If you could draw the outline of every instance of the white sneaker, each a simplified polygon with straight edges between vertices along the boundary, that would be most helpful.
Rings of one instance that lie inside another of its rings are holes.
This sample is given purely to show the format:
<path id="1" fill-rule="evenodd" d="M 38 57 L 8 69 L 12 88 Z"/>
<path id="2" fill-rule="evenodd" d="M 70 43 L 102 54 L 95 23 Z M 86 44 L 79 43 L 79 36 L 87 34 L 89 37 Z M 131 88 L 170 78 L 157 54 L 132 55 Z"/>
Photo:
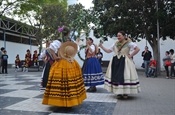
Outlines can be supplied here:
<path id="1" fill-rule="evenodd" d="M 25 66 L 23 69 L 23 72 L 27 71 L 26 70 Z"/>
<path id="2" fill-rule="evenodd" d="M 28 68 L 27 67 L 25 72 L 28 72 Z"/>

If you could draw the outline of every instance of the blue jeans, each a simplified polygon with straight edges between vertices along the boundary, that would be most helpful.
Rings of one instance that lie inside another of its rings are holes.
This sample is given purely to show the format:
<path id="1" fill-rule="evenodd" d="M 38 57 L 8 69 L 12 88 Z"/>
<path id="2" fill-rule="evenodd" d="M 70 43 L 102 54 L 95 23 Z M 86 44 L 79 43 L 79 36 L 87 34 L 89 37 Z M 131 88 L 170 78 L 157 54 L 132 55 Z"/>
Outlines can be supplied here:
<path id="1" fill-rule="evenodd" d="M 150 61 L 144 60 L 145 70 L 145 75 L 148 76 L 148 72 Z"/>
<path id="2" fill-rule="evenodd" d="M 155 68 L 153 68 L 149 67 L 147 77 L 149 77 L 154 76 L 155 70 Z"/>

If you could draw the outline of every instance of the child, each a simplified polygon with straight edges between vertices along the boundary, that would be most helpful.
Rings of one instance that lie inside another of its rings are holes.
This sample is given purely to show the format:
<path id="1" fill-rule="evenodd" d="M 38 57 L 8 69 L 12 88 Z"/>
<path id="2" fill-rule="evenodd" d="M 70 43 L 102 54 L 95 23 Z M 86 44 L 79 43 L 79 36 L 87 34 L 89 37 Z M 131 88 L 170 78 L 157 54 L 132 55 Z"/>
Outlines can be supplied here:
<path id="1" fill-rule="evenodd" d="M 20 65 L 21 61 L 20 62 L 19 54 L 17 54 L 15 61 L 15 73 L 18 69 L 19 70 Z"/>
<path id="2" fill-rule="evenodd" d="M 2 58 L 1 56 L 2 64 L 2 73 L 4 73 L 4 69 L 6 74 L 7 74 L 7 70 L 8 60 L 8 55 L 5 53 L 7 53 L 5 49 L 3 52 Z"/>
<path id="3" fill-rule="evenodd" d="M 37 66 L 38 64 L 38 57 L 37 50 L 35 50 L 33 56 L 33 60 L 34 66 Z"/>
<path id="4" fill-rule="evenodd" d="M 151 75 L 153 75 L 156 69 L 156 60 L 152 59 L 151 60 L 149 66 L 148 74 L 147 77 L 151 77 Z"/>
<path id="5" fill-rule="evenodd" d="M 30 67 L 31 61 L 31 54 L 29 49 L 28 49 L 26 54 L 25 55 L 25 66 L 23 68 L 23 72 L 28 72 L 28 67 Z"/>

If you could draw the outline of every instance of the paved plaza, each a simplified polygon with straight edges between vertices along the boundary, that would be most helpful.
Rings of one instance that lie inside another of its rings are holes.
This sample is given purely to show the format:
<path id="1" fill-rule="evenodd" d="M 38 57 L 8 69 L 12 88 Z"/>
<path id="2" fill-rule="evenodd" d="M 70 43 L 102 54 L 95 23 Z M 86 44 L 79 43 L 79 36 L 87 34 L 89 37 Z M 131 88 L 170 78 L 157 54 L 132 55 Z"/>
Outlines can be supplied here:
<path id="1" fill-rule="evenodd" d="M 163 75 L 157 78 L 145 78 L 143 75 L 144 73 L 140 71 L 138 72 L 141 84 L 142 92 L 137 95 L 130 95 L 128 99 L 116 99 L 116 95 L 110 93 L 103 89 L 103 85 L 99 86 L 96 93 L 87 93 L 87 98 L 82 105 L 77 106 L 69 109 L 44 105 L 41 104 L 44 91 L 40 91 L 39 87 L 41 79 L 41 72 L 30 72 L 26 73 L 20 72 L 14 72 L 14 70 L 10 69 L 8 74 L 0 74 L 0 115 L 175 115 L 175 79 L 164 79 Z"/>

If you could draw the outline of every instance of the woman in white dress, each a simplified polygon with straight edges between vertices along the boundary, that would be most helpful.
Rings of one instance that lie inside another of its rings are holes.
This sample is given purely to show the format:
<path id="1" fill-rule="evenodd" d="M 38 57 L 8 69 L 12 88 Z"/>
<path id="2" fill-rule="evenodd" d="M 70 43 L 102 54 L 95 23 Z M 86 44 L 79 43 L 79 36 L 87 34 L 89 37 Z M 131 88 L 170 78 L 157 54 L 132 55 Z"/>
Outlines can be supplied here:
<path id="1" fill-rule="evenodd" d="M 103 49 L 106 53 L 109 53 L 114 52 L 114 55 L 111 60 L 108 67 L 105 78 L 105 89 L 115 94 L 117 94 L 117 98 L 128 98 L 128 94 L 136 94 L 140 92 L 140 85 L 137 72 L 136 71 L 135 65 L 132 59 L 134 55 L 136 55 L 139 51 L 140 50 L 135 43 L 134 43 L 128 38 L 126 38 L 125 33 L 126 32 L 120 31 L 117 35 L 118 40 L 113 44 L 111 48 L 108 49 L 103 46 L 101 42 L 99 45 L 99 47 Z M 131 49 L 133 51 L 130 53 Z"/>

